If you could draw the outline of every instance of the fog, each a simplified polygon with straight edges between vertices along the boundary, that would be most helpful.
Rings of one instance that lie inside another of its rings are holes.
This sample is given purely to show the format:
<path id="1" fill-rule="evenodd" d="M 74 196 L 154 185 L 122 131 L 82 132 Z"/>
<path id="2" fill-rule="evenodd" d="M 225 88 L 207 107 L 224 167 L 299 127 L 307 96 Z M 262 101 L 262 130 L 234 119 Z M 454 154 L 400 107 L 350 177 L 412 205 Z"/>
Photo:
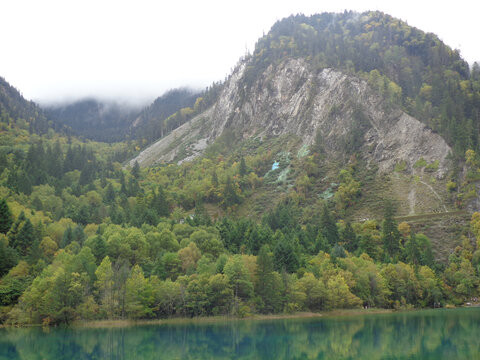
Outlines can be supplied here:
<path id="1" fill-rule="evenodd" d="M 79 2 L 56 0 L 17 0 L 0 2 L 2 49 L 0 60 L 0 75 L 22 92 L 25 97 L 46 104 L 71 101 L 81 98 L 94 97 L 109 101 L 114 100 L 138 105 L 148 103 L 169 89 L 184 86 L 200 89 L 225 78 L 240 58 L 248 51 L 252 52 L 257 39 L 267 32 L 275 21 L 296 13 L 312 14 L 327 11 L 341 12 L 346 9 L 360 11 L 378 9 L 405 20 L 410 24 L 428 32 L 434 32 L 451 47 L 459 49 L 468 62 L 480 59 L 480 45 L 473 30 L 479 6 L 469 1 L 458 1 L 453 4 L 435 1 L 415 1 L 407 0 L 400 2 L 339 0 L 334 3 L 315 0 L 280 1 L 190 1 L 106 0 L 102 1 L 86 0 Z"/>

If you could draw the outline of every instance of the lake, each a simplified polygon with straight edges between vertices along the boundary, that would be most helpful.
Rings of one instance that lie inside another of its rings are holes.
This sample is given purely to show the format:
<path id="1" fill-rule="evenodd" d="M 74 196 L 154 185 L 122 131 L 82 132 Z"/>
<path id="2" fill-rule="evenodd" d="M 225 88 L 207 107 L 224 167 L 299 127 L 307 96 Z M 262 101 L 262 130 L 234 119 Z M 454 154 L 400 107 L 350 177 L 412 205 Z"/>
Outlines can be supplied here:
<path id="1" fill-rule="evenodd" d="M 443 309 L 380 314 L 302 319 L 262 320 L 245 320 L 208 323 L 193 323 L 133 326 L 122 328 L 59 328 L 43 329 L 38 327 L 30 328 L 0 328 L 0 359 L 214 359 L 402 359 L 480 359 L 480 308 L 459 309 Z"/>

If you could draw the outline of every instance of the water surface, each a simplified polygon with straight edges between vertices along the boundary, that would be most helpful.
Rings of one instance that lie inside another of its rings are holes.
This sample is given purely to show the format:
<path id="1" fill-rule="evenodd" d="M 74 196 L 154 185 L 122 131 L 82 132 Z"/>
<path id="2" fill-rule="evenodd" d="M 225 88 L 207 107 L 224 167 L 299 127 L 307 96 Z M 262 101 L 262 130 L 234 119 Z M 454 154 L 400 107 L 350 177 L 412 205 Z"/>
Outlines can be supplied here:
<path id="1" fill-rule="evenodd" d="M 121 328 L 91 329 L 53 328 L 49 330 L 38 328 L 17 329 L 13 328 L 0 329 L 0 359 L 215 359 L 387 359 L 480 359 L 480 308 L 416 311 L 402 313 L 304 319 L 291 319 L 262 321 L 252 320 L 211 323 L 150 325 Z"/>

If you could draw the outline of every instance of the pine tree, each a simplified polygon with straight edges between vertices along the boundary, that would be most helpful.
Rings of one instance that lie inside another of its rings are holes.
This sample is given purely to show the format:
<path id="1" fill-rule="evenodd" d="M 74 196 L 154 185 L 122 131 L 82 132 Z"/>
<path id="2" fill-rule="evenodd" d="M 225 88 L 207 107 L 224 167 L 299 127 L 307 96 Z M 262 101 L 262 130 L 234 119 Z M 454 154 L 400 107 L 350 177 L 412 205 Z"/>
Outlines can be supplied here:
<path id="1" fill-rule="evenodd" d="M 417 265 L 419 264 L 420 256 L 420 250 L 417 242 L 416 235 L 413 230 L 412 230 L 408 241 L 406 242 L 405 247 L 405 255 L 407 262 L 412 264 Z"/>
<path id="2" fill-rule="evenodd" d="M 321 225 L 322 233 L 325 238 L 330 245 L 333 246 L 339 242 L 340 238 L 337 226 L 326 204 L 325 203 L 323 210 L 320 221 Z"/>
<path id="3" fill-rule="evenodd" d="M 116 194 L 112 184 L 110 183 L 109 182 L 106 188 L 104 198 L 106 203 L 108 204 L 112 204 L 115 200 L 115 198 Z"/>
<path id="4" fill-rule="evenodd" d="M 228 175 L 226 182 L 223 195 L 224 201 L 223 203 L 225 208 L 226 207 L 236 204 L 240 202 L 240 198 L 236 191 L 231 177 L 229 176 Z"/>
<path id="5" fill-rule="evenodd" d="M 11 268 L 17 264 L 18 253 L 12 248 L 8 246 L 2 241 L 0 241 L 0 277 L 1 277 L 8 272 Z"/>
<path id="6" fill-rule="evenodd" d="M 281 300 L 279 290 L 276 286 L 274 270 L 273 255 L 270 251 L 268 245 L 264 245 L 260 250 L 257 257 L 257 266 L 256 270 L 257 280 L 255 286 L 257 295 L 261 298 L 262 302 L 260 311 L 264 313 L 271 313 L 279 311 L 281 306 Z"/>
<path id="7" fill-rule="evenodd" d="M 23 209 L 17 219 L 11 227 L 7 234 L 8 242 L 9 240 L 9 245 L 14 248 L 18 247 L 17 246 L 16 241 L 17 243 L 17 238 L 20 228 L 22 224 L 26 219 L 25 215 Z"/>
<path id="8" fill-rule="evenodd" d="M 13 218 L 11 212 L 7 203 L 5 199 L 1 199 L 0 202 L 0 233 L 7 234 L 11 227 L 13 223 Z"/>
<path id="9" fill-rule="evenodd" d="M 341 234 L 341 237 L 344 244 L 344 248 L 348 251 L 350 252 L 354 252 L 358 247 L 358 239 L 352 227 L 350 222 L 347 222 L 344 229 Z"/>
<path id="10" fill-rule="evenodd" d="M 299 260 L 294 244 L 293 240 L 289 238 L 284 236 L 278 229 L 274 237 L 277 238 L 277 243 L 274 250 L 275 268 L 276 266 L 277 271 L 281 272 L 285 271 L 289 273 L 293 273 L 298 269 L 299 265 Z"/>
<path id="11" fill-rule="evenodd" d="M 242 157 L 240 161 L 239 170 L 239 174 L 241 178 L 247 174 L 247 167 L 244 158 Z"/>
<path id="12" fill-rule="evenodd" d="M 73 232 L 71 227 L 69 225 L 68 227 L 64 232 L 62 238 L 62 240 L 60 246 L 61 248 L 65 248 L 67 246 L 73 241 Z"/>
<path id="13" fill-rule="evenodd" d="M 212 176 L 212 185 L 215 187 L 217 187 L 219 183 L 218 178 L 216 171 L 213 171 Z"/>
<path id="14" fill-rule="evenodd" d="M 158 186 L 158 192 L 157 194 L 154 190 L 153 195 L 153 197 L 151 201 L 150 206 L 154 209 L 158 216 L 163 217 L 168 217 L 170 213 L 169 207 L 169 203 L 166 197 L 166 194 L 162 186 Z"/>
<path id="15" fill-rule="evenodd" d="M 132 166 L 131 174 L 134 178 L 139 179 L 140 175 L 140 167 L 138 162 L 136 160 L 133 167 Z"/>
<path id="16" fill-rule="evenodd" d="M 388 202 L 385 207 L 385 213 L 384 220 L 382 228 L 382 238 L 385 252 L 391 259 L 395 259 L 398 255 L 400 250 L 400 240 L 401 236 L 398 230 L 398 226 L 394 218 L 394 208 L 392 203 Z"/>
<path id="17" fill-rule="evenodd" d="M 35 240 L 35 233 L 34 228 L 30 220 L 27 218 L 17 234 L 15 243 L 17 249 L 22 256 L 26 256 L 28 254 L 28 250 L 33 244 Z"/>
<path id="18" fill-rule="evenodd" d="M 83 227 L 79 225 L 78 225 L 73 229 L 72 233 L 72 237 L 73 241 L 75 241 L 82 246 L 85 240 L 86 236 L 83 230 Z"/>

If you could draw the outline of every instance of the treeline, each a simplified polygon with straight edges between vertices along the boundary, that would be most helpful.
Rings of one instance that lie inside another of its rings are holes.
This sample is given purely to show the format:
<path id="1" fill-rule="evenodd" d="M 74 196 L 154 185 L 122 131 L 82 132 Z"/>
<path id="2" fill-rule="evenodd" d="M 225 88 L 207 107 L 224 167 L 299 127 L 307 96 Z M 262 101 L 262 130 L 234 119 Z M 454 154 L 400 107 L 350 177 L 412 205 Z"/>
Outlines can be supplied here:
<path id="1" fill-rule="evenodd" d="M 0 257 L 3 275 L 0 285 L 0 297 L 3 321 L 14 324 L 35 323 L 53 324 L 73 321 L 77 319 L 156 318 L 175 316 L 235 315 L 244 316 L 254 313 L 273 313 L 305 310 L 314 311 L 362 306 L 392 308 L 443 306 L 447 303 L 460 304 L 478 295 L 480 260 L 480 251 L 471 245 L 468 239 L 452 253 L 446 268 L 434 262 L 429 239 L 421 234 L 414 234 L 406 223 L 397 225 L 388 211 L 381 227 L 374 221 L 352 224 L 334 221 L 327 207 L 322 212 L 320 222 L 303 227 L 292 222 L 287 205 L 283 204 L 265 216 L 260 224 L 244 219 L 234 220 L 226 218 L 213 225 L 195 223 L 195 217 L 186 224 L 164 219 L 155 226 L 143 224 L 140 228 L 109 223 L 82 226 L 66 221 L 35 226 L 23 212 L 15 220 L 3 200 L 0 204 L 1 218 Z M 472 216 L 471 231 L 479 238 L 480 213 Z"/>
<path id="2" fill-rule="evenodd" d="M 457 51 L 448 47 L 435 35 L 409 26 L 404 22 L 379 12 L 356 13 L 346 12 L 342 14 L 325 13 L 308 17 L 303 15 L 290 16 L 274 24 L 270 32 L 258 41 L 246 72 L 245 79 L 247 86 L 251 86 L 261 73 L 271 64 L 276 64 L 287 57 L 301 57 L 307 59 L 315 69 L 321 69 L 330 67 L 342 69 L 368 78 L 371 73 L 383 75 L 386 81 L 376 82 L 372 85 L 388 98 L 392 98 L 409 113 L 443 135 L 452 146 L 458 156 L 462 156 L 468 148 L 477 149 L 479 145 L 480 99 L 480 67 L 476 63 L 470 71 L 467 62 L 462 59 Z"/>
<path id="3" fill-rule="evenodd" d="M 450 256 L 447 265 L 434 261 L 431 243 L 425 235 L 415 233 L 407 223 L 396 224 L 394 205 L 384 207 L 383 221 L 349 222 L 346 215 L 361 194 L 362 184 L 358 178 L 361 162 L 352 158 L 347 167 L 339 171 L 337 188 L 329 201 L 311 195 L 320 193 L 326 164 L 319 153 L 295 157 L 287 155 L 284 141 L 259 143 L 256 139 L 239 145 L 235 152 L 224 152 L 233 143 L 228 134 L 207 150 L 205 157 L 190 163 L 142 169 L 136 164 L 130 170 L 113 161 L 117 152 L 128 147 L 100 144 L 82 144 L 59 137 L 37 139 L 24 131 L 15 133 L 12 128 L 8 133 L 22 134 L 29 145 L 7 137 L 0 176 L 0 228 L 0 317 L 3 322 L 14 324 L 36 323 L 55 324 L 81 319 L 150 318 L 223 314 L 241 316 L 256 313 L 271 313 L 367 306 L 394 308 L 431 307 L 463 303 L 478 295 L 480 253 L 467 237 Z M 275 189 L 285 189 L 285 198 L 272 207 L 270 197 L 256 219 L 240 216 L 238 210 L 250 197 Z M 467 153 L 467 177 L 473 184 L 480 162 L 474 150 Z M 480 239 L 479 214 L 472 217 L 471 233 Z M 279 182 L 280 175 L 289 165 L 293 169 L 288 178 Z M 22 181 L 28 181 L 30 185 L 21 188 Z M 278 162 L 278 169 L 272 170 L 273 162 Z"/>
<path id="4" fill-rule="evenodd" d="M 105 159 L 98 159 L 91 148 L 85 144 L 61 144 L 59 140 L 54 142 L 50 141 L 45 146 L 42 140 L 31 143 L 27 151 L 11 147 L 5 147 L 0 150 L 0 171 L 6 180 L 4 185 L 15 192 L 31 195 L 34 187 L 40 185 L 51 184 L 55 189 L 56 195 L 61 194 L 63 189 L 72 184 L 73 179 L 77 180 L 76 185 L 83 186 L 92 183 L 95 179 L 100 178 L 112 177 L 115 172 L 114 163 L 128 155 L 128 151 L 124 150 L 122 146 L 118 147 L 118 151 L 114 151 Z M 78 188 L 75 193 L 82 192 Z"/>

